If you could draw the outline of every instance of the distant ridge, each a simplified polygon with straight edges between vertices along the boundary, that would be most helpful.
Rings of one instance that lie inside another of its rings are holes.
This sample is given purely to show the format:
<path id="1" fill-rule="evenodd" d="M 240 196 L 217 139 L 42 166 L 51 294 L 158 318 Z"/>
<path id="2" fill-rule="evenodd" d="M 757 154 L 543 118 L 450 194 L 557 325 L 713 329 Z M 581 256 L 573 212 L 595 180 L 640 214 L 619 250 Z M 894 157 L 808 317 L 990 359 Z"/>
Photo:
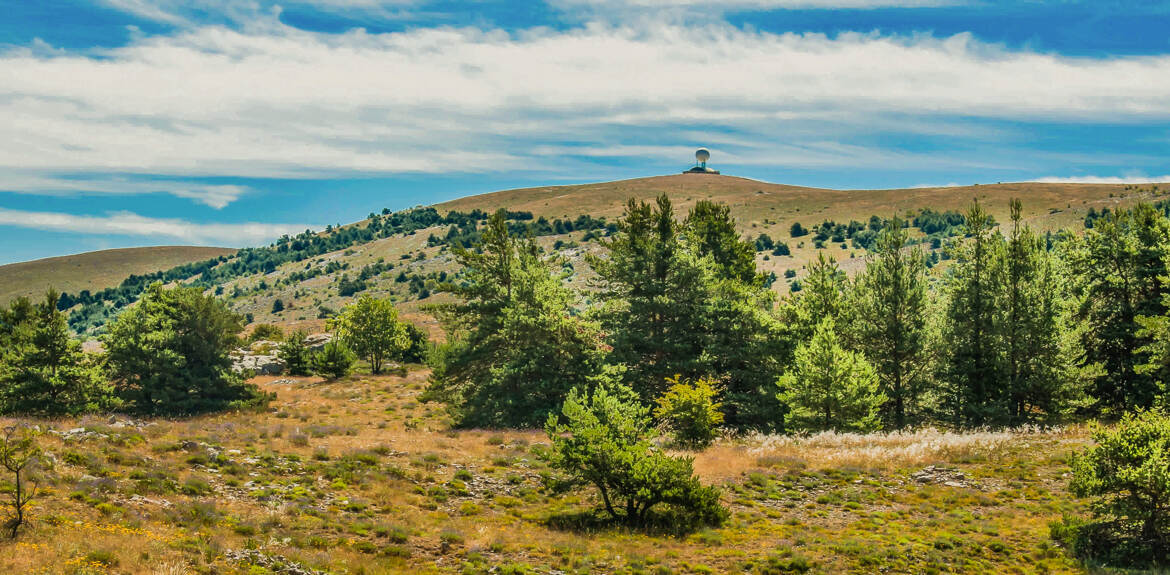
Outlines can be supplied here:
<path id="1" fill-rule="evenodd" d="M 236 250 L 231 248 L 186 246 L 158 246 L 104 250 L 10 264 L 0 266 L 0 305 L 5 305 L 19 296 L 39 297 L 51 286 L 58 290 L 75 294 L 82 290 L 96 291 L 116 286 L 129 275 L 159 271 L 187 263 L 233 254 Z"/>

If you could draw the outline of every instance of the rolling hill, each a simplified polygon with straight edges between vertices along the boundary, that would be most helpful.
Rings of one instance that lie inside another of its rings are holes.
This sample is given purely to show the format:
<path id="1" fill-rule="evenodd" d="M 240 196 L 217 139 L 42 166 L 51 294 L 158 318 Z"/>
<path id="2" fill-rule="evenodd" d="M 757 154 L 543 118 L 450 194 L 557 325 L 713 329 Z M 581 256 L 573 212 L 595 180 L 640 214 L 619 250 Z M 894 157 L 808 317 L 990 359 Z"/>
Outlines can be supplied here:
<path id="1" fill-rule="evenodd" d="M 105 250 L 43 259 L 0 266 L 0 305 L 5 305 L 19 296 L 38 297 L 51 287 L 55 287 L 58 291 L 75 293 L 84 290 L 96 291 L 114 286 L 130 275 L 157 271 L 183 264 L 232 254 L 236 250 L 228 248 L 188 246 L 158 246 Z"/>
<path id="2" fill-rule="evenodd" d="M 543 226 L 539 241 L 546 249 L 561 253 L 574 269 L 570 284 L 586 291 L 591 273 L 585 256 L 599 251 L 597 221 L 616 221 L 629 197 L 647 201 L 664 192 L 670 196 L 680 218 L 700 199 L 728 204 L 745 237 L 756 239 L 762 234 L 789 249 L 787 256 L 762 248 L 756 256 L 761 272 L 776 274 L 775 291 L 787 294 L 804 275 L 806 264 L 821 252 L 832 257 L 850 274 L 862 267 L 866 253 L 864 245 L 852 239 L 815 241 L 815 234 L 794 237 L 789 233 L 794 222 L 812 230 L 823 223 L 867 225 L 872 217 L 885 218 L 897 213 L 912 218 L 924 209 L 961 211 L 977 198 L 1000 223 L 1008 220 L 1008 200 L 1021 198 L 1027 223 L 1038 230 L 1082 230 L 1087 215 L 1144 201 L 1158 201 L 1168 197 L 1169 185 L 1139 185 L 1012 183 L 970 186 L 887 190 L 831 190 L 776 184 L 725 175 L 683 174 L 590 184 L 519 189 L 472 196 L 435 205 L 421 223 L 411 219 L 418 209 L 382 215 L 325 232 L 292 239 L 295 244 L 323 244 L 296 257 L 269 258 L 277 253 L 287 256 L 290 245 L 283 245 L 229 274 L 219 274 L 205 283 L 253 323 L 272 323 L 315 330 L 323 329 L 323 320 L 361 292 L 392 299 L 418 323 L 432 323 L 419 304 L 434 302 L 436 285 L 457 269 L 447 247 L 466 235 L 446 214 L 455 210 L 467 216 L 503 208 L 518 214 L 517 224 Z M 70 293 L 113 286 L 130 274 L 167 269 L 175 265 L 232 253 L 218 248 L 145 248 L 91 253 L 0 267 L 0 302 L 19 294 L 36 294 L 51 285 Z M 550 225 L 578 220 L 590 215 L 594 231 L 577 226 Z M 74 327 L 99 326 L 104 311 L 96 322 L 80 321 Z M 195 279 L 189 271 L 173 277 Z M 242 263 L 237 256 L 221 266 Z M 925 233 L 920 229 L 913 231 L 926 242 Z M 360 290 L 345 289 L 358 281 Z"/>

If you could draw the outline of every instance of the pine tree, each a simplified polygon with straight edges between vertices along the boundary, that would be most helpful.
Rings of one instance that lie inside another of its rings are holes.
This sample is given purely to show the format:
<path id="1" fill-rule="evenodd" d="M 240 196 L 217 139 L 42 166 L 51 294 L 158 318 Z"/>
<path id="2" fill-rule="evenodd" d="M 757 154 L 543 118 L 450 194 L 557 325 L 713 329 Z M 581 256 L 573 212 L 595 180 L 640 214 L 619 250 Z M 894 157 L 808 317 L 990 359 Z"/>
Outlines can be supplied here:
<path id="1" fill-rule="evenodd" d="M 185 415 L 221 409 L 254 406 L 269 399 L 253 385 L 247 384 L 233 371 L 229 353 L 238 343 L 237 335 L 242 329 L 242 317 L 230 311 L 223 302 L 193 287 L 164 288 L 159 281 L 148 288 L 136 305 L 125 310 L 109 326 L 104 339 L 111 376 L 120 395 L 138 412 L 160 415 Z"/>
<path id="2" fill-rule="evenodd" d="M 280 345 L 277 352 L 280 359 L 285 362 L 286 370 L 289 375 L 298 376 L 306 376 L 310 374 L 310 367 L 311 354 L 306 344 L 307 333 L 302 330 L 298 330 L 288 335 Z"/>
<path id="3" fill-rule="evenodd" d="M 994 230 L 991 216 L 975 201 L 966 213 L 967 241 L 961 246 L 947 286 L 947 304 L 944 321 L 942 378 L 948 383 L 947 406 L 955 425 L 979 426 L 1004 421 L 1008 413 L 1003 360 L 1001 330 L 1003 322 L 1003 238 Z"/>
<path id="4" fill-rule="evenodd" d="M 6 331 L 4 356 L 0 361 L 0 412 L 45 415 L 73 415 L 112 406 L 111 390 L 98 370 L 95 362 L 81 351 L 80 343 L 72 338 L 64 314 L 58 310 L 59 294 L 51 289 L 40 304 L 16 303 L 11 312 L 3 314 L 12 323 Z"/>
<path id="5" fill-rule="evenodd" d="M 811 339 L 796 349 L 794 369 L 779 379 L 777 384 L 781 390 L 778 396 L 790 409 L 785 427 L 810 430 L 870 431 L 880 426 L 879 408 L 887 399 L 879 390 L 878 378 L 872 367 L 860 353 L 848 351 L 841 346 L 833 320 L 825 317 L 817 326 Z"/>
<path id="6" fill-rule="evenodd" d="M 746 283 L 755 283 L 761 281 L 756 269 L 754 244 L 740 239 L 728 206 L 701 199 L 691 210 L 683 225 L 687 238 L 700 256 L 711 256 L 721 277 L 733 279 Z M 769 250 L 771 241 L 769 237 Z"/>
<path id="7" fill-rule="evenodd" d="M 1077 403 L 1080 390 L 1078 372 L 1072 362 L 1073 358 L 1063 334 L 1065 330 L 1061 294 L 1053 259 L 1046 249 L 1045 242 L 1022 222 L 1022 203 L 1013 199 L 1010 204 L 1012 227 L 1006 250 L 1003 339 L 1004 365 L 1009 406 L 1008 422 L 1015 425 L 1056 417 Z"/>
<path id="8" fill-rule="evenodd" d="M 596 326 L 572 314 L 573 295 L 564 285 L 559 259 L 544 259 L 532 238 L 518 239 L 510 234 L 503 210 L 491 216 L 478 244 L 474 249 L 451 248 L 463 270 L 459 284 L 444 284 L 441 289 L 456 296 L 457 302 L 435 308 L 450 338 L 436 356 L 432 380 L 426 396 L 448 403 L 460 426 L 535 427 L 544 423 L 550 413 L 556 412 L 572 388 L 588 389 L 602 369 L 603 359 L 601 336 Z"/>
<path id="9" fill-rule="evenodd" d="M 716 279 L 711 268 L 681 240 L 669 198 L 663 193 L 654 206 L 631 199 L 618 226 L 619 233 L 612 239 L 602 242 L 607 251 L 606 257 L 590 257 L 590 264 L 597 273 L 598 296 L 603 304 L 597 315 L 612 347 L 611 361 L 627 367 L 625 382 L 637 391 L 648 404 L 666 389 L 666 378 L 676 375 L 693 379 L 710 374 L 712 368 L 703 353 L 707 345 L 707 323 L 704 310 L 708 303 L 708 288 Z"/>
<path id="10" fill-rule="evenodd" d="M 923 399 L 929 380 L 930 357 L 927 346 L 927 290 L 925 258 L 921 250 L 909 248 L 908 232 L 897 216 L 887 221 L 878 237 L 864 272 L 857 279 L 851 292 L 854 312 L 852 326 L 858 346 L 872 362 L 878 375 L 881 390 L 888 400 L 881 408 L 887 427 L 900 429 L 922 417 Z"/>
<path id="11" fill-rule="evenodd" d="M 1139 204 L 1128 210 L 1118 210 L 1098 218 L 1082 238 L 1073 240 L 1068 252 L 1069 286 L 1076 303 L 1075 317 L 1081 322 L 1082 367 L 1099 364 L 1102 370 L 1093 383 L 1092 393 L 1103 412 L 1116 415 L 1130 410 L 1149 408 L 1155 404 L 1159 391 L 1154 371 L 1138 367 L 1151 363 L 1152 332 L 1141 329 L 1138 317 L 1157 318 L 1168 310 L 1163 298 L 1170 290 L 1159 278 L 1167 274 L 1166 258 L 1170 253 L 1170 222 L 1149 204 Z"/>

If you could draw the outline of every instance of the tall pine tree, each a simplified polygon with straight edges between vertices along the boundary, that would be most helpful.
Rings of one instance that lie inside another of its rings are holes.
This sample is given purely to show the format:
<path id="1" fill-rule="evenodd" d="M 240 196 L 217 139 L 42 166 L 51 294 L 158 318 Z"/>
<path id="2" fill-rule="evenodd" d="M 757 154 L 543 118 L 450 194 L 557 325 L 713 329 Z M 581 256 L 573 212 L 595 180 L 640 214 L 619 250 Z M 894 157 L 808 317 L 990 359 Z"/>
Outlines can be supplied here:
<path id="1" fill-rule="evenodd" d="M 909 247 L 909 235 L 901 220 L 895 216 L 887 222 L 877 239 L 865 270 L 856 280 L 851 295 L 853 306 L 853 330 L 859 346 L 875 367 L 881 390 L 887 399 L 882 408 L 882 414 L 888 428 L 900 429 L 921 419 L 924 414 L 923 399 L 929 380 L 930 357 L 927 346 L 927 287 L 925 258 L 921 250 Z"/>
<path id="2" fill-rule="evenodd" d="M 437 358 L 427 396 L 448 403 L 460 426 L 513 427 L 537 427 L 558 410 L 572 388 L 587 388 L 602 370 L 601 338 L 596 326 L 572 314 L 573 295 L 564 285 L 557 259 L 545 259 L 532 238 L 516 238 L 510 234 L 503 210 L 490 217 L 479 244 L 472 249 L 452 248 L 457 261 L 464 267 L 459 282 L 446 284 L 441 289 L 454 295 L 458 301 L 435 308 L 450 338 Z"/>
<path id="3" fill-rule="evenodd" d="M 1118 210 L 1096 220 L 1084 236 L 1073 241 L 1068 253 L 1069 285 L 1076 304 L 1076 317 L 1081 323 L 1082 367 L 1098 364 L 1103 368 L 1093 382 L 1092 393 L 1104 413 L 1118 415 L 1129 410 L 1149 408 L 1155 404 L 1159 391 L 1154 371 L 1138 368 L 1151 362 L 1152 331 L 1141 329 L 1138 317 L 1159 317 L 1166 313 L 1165 295 L 1170 292 L 1160 278 L 1167 275 L 1167 256 L 1170 252 L 1170 222 L 1149 204 L 1139 204 L 1128 210 Z"/>
<path id="4" fill-rule="evenodd" d="M 944 349 L 940 376 L 948 383 L 944 407 L 949 413 L 954 425 L 979 426 L 1001 422 L 1006 412 L 1005 373 L 1000 334 L 1003 320 L 1003 237 L 994 230 L 993 219 L 976 200 L 966 213 L 967 240 L 959 247 L 957 259 L 947 283 L 947 301 L 943 326 Z"/>

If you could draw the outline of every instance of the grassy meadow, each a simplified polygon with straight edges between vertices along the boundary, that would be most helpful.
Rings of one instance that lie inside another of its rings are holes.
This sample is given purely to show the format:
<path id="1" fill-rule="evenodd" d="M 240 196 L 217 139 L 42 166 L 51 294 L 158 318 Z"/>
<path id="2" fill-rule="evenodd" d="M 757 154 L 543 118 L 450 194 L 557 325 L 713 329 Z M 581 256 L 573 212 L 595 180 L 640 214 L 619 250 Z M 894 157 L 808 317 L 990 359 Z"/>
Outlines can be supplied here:
<path id="1" fill-rule="evenodd" d="M 69 574 L 484 573 L 1076 573 L 1084 570 L 1048 537 L 1048 523 L 1085 506 L 1066 492 L 1069 454 L 1088 442 L 1084 428 L 955 433 L 935 431 L 863 435 L 826 433 L 809 437 L 757 436 L 723 440 L 694 455 L 697 475 L 721 487 L 732 518 L 722 527 L 683 535 L 637 532 L 611 526 L 593 514 L 597 502 L 590 487 L 570 485 L 547 469 L 540 455 L 548 443 L 542 432 L 453 430 L 439 405 L 418 402 L 429 371 L 416 365 L 403 375 L 355 376 L 328 384 L 317 378 L 261 378 L 254 380 L 277 397 L 265 412 L 223 414 L 176 420 L 138 420 L 89 416 L 79 420 L 25 420 L 40 426 L 52 466 L 32 510 L 32 524 L 16 541 L 0 540 L 0 572 Z"/>

